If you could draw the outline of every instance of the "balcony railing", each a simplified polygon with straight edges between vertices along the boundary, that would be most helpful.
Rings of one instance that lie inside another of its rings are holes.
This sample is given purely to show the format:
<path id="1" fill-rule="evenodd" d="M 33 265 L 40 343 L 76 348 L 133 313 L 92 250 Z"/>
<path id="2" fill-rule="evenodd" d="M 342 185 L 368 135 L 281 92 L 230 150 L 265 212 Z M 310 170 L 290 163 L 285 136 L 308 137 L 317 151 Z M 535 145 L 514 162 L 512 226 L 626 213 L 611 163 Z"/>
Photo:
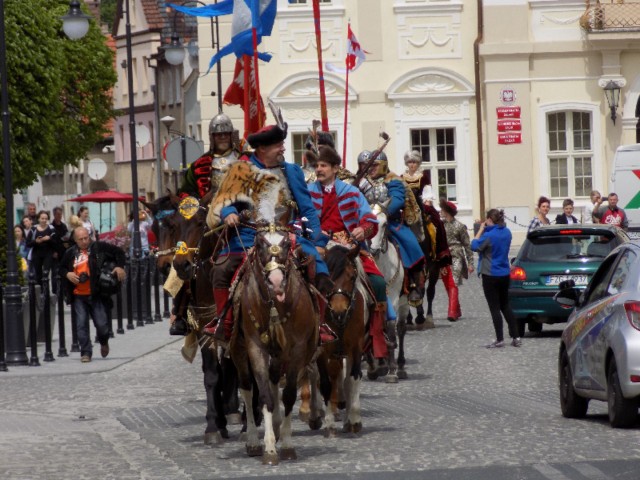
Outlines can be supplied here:
<path id="1" fill-rule="evenodd" d="M 640 0 L 601 0 L 591 1 L 587 0 L 587 9 L 583 15 L 580 22 L 582 28 L 588 32 L 613 32 L 640 31 Z"/>

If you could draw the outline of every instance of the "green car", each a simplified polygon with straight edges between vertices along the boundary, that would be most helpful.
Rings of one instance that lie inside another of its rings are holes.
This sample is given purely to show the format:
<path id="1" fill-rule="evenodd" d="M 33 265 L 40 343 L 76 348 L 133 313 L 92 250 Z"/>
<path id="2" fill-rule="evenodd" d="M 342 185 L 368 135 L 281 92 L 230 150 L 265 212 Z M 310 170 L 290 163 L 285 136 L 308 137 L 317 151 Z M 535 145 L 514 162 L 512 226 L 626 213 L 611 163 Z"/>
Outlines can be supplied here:
<path id="1" fill-rule="evenodd" d="M 571 224 L 569 225 L 554 225 L 541 227 L 529 232 L 516 257 L 511 261 L 512 265 L 510 277 L 509 301 L 518 322 L 519 335 L 524 336 L 526 324 L 530 332 L 541 332 L 543 323 L 549 324 L 566 322 L 572 310 L 571 308 L 564 308 L 554 301 L 553 297 L 557 293 L 560 282 L 572 279 L 578 288 L 584 289 L 595 272 L 607 255 L 617 246 L 630 240 L 626 232 L 617 227 L 601 224 Z"/>

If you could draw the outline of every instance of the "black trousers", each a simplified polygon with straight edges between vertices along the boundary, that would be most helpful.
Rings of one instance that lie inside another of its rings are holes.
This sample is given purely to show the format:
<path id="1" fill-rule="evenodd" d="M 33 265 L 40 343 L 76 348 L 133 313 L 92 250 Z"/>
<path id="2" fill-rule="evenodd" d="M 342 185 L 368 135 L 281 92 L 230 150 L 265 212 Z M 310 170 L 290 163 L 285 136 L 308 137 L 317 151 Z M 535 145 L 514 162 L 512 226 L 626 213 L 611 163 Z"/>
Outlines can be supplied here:
<path id="1" fill-rule="evenodd" d="M 492 319 L 496 335 L 496 341 L 504 341 L 503 324 L 502 315 L 507 323 L 509 336 L 512 338 L 518 337 L 518 331 L 514 314 L 509 304 L 508 291 L 510 280 L 509 276 L 493 276 L 482 274 L 482 283 L 484 294 L 488 304 Z"/>

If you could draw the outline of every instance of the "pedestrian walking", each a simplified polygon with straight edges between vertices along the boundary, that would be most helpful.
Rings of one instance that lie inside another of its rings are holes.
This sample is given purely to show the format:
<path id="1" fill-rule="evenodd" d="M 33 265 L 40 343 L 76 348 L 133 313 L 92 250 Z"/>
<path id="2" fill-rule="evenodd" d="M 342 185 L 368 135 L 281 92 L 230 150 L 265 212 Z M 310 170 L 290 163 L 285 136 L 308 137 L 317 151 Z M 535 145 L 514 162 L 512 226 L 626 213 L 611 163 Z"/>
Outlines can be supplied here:
<path id="1" fill-rule="evenodd" d="M 458 286 L 463 284 L 463 279 L 468 279 L 468 275 L 474 271 L 473 260 L 473 253 L 471 249 L 469 236 L 467 227 L 456 219 L 457 211 L 457 207 L 454 203 L 442 198 L 440 200 L 441 214 L 449 248 L 452 260 L 451 266 L 442 269 L 440 274 L 446 289 L 449 294 L 449 310 L 448 319 L 453 322 L 462 316 L 459 298 L 459 291 Z"/>
<path id="2" fill-rule="evenodd" d="M 60 261 L 65 252 L 68 247 L 69 230 L 66 224 L 62 219 L 62 208 L 58 206 L 53 209 L 53 218 L 51 225 L 54 229 L 56 234 L 54 238 L 54 249 L 52 265 L 52 290 L 55 294 L 59 294 L 59 286 L 60 282 L 59 267 Z"/>
<path id="3" fill-rule="evenodd" d="M 87 206 L 81 206 L 78 211 L 78 216 L 83 226 L 89 233 L 91 241 L 97 241 L 98 239 L 96 230 L 94 225 L 89 217 L 89 211 Z"/>
<path id="4" fill-rule="evenodd" d="M 67 304 L 71 304 L 75 315 L 78 342 L 80 346 L 82 363 L 89 363 L 92 358 L 92 344 L 89 334 L 89 317 L 93 320 L 101 347 L 100 351 L 103 358 L 107 356 L 110 350 L 108 341 L 109 337 L 108 320 L 106 310 L 110 297 L 101 293 L 101 274 L 110 273 L 116 276 L 121 283 L 125 277 L 125 258 L 124 251 L 117 247 L 102 241 L 91 242 L 88 230 L 83 227 L 77 227 L 74 231 L 75 244 L 66 251 L 61 261 L 60 270 L 66 279 L 65 299 Z M 105 266 L 116 264 L 109 272 L 104 272 Z"/>
<path id="5" fill-rule="evenodd" d="M 477 234 L 471 243 L 471 249 L 479 253 L 478 274 L 482 276 L 482 283 L 484 294 L 488 304 L 497 338 L 486 348 L 500 348 L 505 346 L 502 315 L 507 322 L 509 335 L 512 339 L 511 346 L 520 347 L 522 343 L 518 333 L 515 317 L 509 303 L 508 291 L 510 282 L 510 265 L 508 257 L 512 236 L 511 232 L 505 225 L 503 210 L 491 209 L 486 213 L 486 220 L 482 222 Z"/>

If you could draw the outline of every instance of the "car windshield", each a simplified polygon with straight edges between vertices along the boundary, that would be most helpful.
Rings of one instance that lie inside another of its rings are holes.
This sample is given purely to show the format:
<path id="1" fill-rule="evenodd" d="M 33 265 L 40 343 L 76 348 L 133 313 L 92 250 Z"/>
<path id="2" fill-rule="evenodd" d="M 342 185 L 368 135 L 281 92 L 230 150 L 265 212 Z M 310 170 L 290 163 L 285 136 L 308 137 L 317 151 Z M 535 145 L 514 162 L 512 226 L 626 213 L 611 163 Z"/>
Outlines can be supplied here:
<path id="1" fill-rule="evenodd" d="M 522 252 L 521 259 L 527 261 L 553 261 L 571 259 L 596 258 L 605 258 L 618 244 L 613 236 L 595 235 L 554 235 L 552 236 L 541 236 L 530 238 L 526 241 L 526 245 Z"/>

